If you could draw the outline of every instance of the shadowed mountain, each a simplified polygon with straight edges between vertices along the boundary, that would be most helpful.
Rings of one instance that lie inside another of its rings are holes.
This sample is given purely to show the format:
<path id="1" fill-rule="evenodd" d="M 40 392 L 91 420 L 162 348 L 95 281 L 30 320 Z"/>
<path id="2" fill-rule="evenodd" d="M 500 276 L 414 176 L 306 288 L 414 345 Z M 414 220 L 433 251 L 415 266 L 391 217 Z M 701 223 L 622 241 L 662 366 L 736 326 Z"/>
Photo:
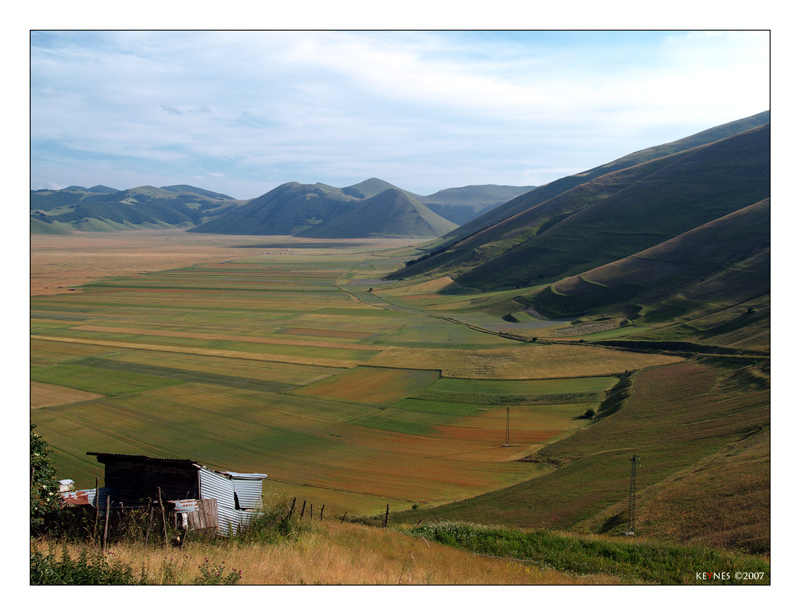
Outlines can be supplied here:
<path id="1" fill-rule="evenodd" d="M 483 212 L 499 206 L 520 195 L 536 188 L 535 186 L 478 185 L 472 185 L 463 187 L 445 189 L 428 196 L 418 197 L 420 201 L 437 214 L 460 225 L 464 224 L 474 219 Z"/>
<path id="2" fill-rule="evenodd" d="M 679 140 L 637 151 L 611 162 L 577 174 L 559 179 L 534 189 L 482 214 L 441 238 L 434 247 L 449 245 L 557 196 L 575 187 L 612 172 L 720 140 L 750 129 L 770 123 L 770 112 L 766 111 L 749 117 L 711 128 Z"/>
<path id="3" fill-rule="evenodd" d="M 461 284 L 486 290 L 527 286 L 578 274 L 642 251 L 708 222 L 769 197 L 769 124 L 708 144 L 668 155 L 602 175 L 525 209 L 491 226 L 410 264 L 389 277 L 402 278 L 422 274 L 455 275 Z M 541 189 L 537 189 L 503 206 L 531 198 Z"/>
<path id="4" fill-rule="evenodd" d="M 768 295 L 770 290 L 770 213 L 769 200 L 764 200 L 707 223 L 646 250 L 577 275 L 565 278 L 528 297 L 537 311 L 555 317 L 572 317 L 592 311 L 626 310 L 633 305 L 650 307 L 643 315 L 637 308 L 635 316 L 644 315 L 650 322 L 658 320 L 660 311 L 672 317 L 687 312 L 706 302 L 718 304 L 736 305 Z"/>

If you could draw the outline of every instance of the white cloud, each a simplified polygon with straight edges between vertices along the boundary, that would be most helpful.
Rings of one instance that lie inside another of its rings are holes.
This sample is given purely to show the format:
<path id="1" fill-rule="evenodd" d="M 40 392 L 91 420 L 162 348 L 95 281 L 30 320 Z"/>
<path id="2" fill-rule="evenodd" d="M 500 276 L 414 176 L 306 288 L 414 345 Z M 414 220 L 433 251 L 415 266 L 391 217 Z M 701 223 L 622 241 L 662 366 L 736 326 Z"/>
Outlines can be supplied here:
<path id="1" fill-rule="evenodd" d="M 320 173 L 379 175 L 379 169 L 394 169 L 402 186 L 418 191 L 442 189 L 435 177 L 464 178 L 460 183 L 499 183 L 498 178 L 525 177 L 525 169 L 535 168 L 543 181 L 551 181 L 558 169 L 587 168 L 628 152 L 691 133 L 768 108 L 768 49 L 765 34 L 619 33 L 257 32 L 134 32 L 34 33 L 31 60 L 31 135 L 33 150 L 32 181 L 50 181 L 41 150 L 76 152 L 95 158 L 120 157 L 150 173 L 153 160 L 169 165 L 164 172 L 191 177 L 209 164 L 225 173 L 230 193 L 237 182 L 267 177 L 278 183 Z M 337 175 L 319 175 L 316 180 L 335 184 Z M 100 176 L 94 183 L 112 183 Z"/>

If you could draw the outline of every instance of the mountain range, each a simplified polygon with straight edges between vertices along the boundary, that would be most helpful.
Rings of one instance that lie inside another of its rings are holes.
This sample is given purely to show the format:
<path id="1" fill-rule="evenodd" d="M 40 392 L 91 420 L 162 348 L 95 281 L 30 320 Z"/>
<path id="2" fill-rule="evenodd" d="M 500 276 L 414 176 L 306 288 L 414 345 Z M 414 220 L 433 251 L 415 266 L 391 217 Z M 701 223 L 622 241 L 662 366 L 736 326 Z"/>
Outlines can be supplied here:
<path id="1" fill-rule="evenodd" d="M 416 195 L 375 177 L 342 189 L 324 184 L 286 183 L 254 199 L 242 200 L 186 185 L 115 190 L 103 185 L 31 192 L 31 232 L 179 227 L 197 233 L 285 235 L 321 238 L 389 237 L 427 237 L 434 238 L 388 280 L 450 276 L 459 286 L 484 291 L 519 290 L 507 307 L 513 322 L 513 313 L 575 319 L 596 313 L 649 322 L 694 318 L 731 308 L 728 316 L 701 327 L 708 339 L 720 332 L 736 336 L 735 319 L 763 342 L 768 328 L 770 245 L 770 115 L 768 111 L 671 142 L 641 150 L 595 168 L 538 187 L 474 186 L 446 189 L 429 196 Z"/>
<path id="2" fill-rule="evenodd" d="M 451 276 L 460 286 L 489 291 L 519 288 L 520 293 L 514 300 L 517 309 L 556 318 L 576 318 L 598 312 L 629 318 L 644 318 L 653 323 L 749 303 L 749 311 L 735 314 L 742 324 L 768 315 L 770 234 L 770 134 L 769 111 L 674 142 L 643 150 L 597 168 L 539 187 L 487 212 L 429 244 L 425 253 L 388 277 L 395 280 L 420 276 Z"/>
<path id="3" fill-rule="evenodd" d="M 310 237 L 439 237 L 483 212 L 535 187 L 486 185 L 446 189 L 429 196 L 419 196 L 375 177 L 354 185 L 338 188 L 320 183 L 314 184 L 286 183 L 257 198 L 242 200 L 188 185 L 156 187 L 146 186 L 123 190 L 100 186 L 91 187 L 71 186 L 62 190 L 31 190 L 31 231 L 35 233 L 67 233 L 73 230 L 104 231 L 177 227 L 201 233 L 291 235 Z"/>

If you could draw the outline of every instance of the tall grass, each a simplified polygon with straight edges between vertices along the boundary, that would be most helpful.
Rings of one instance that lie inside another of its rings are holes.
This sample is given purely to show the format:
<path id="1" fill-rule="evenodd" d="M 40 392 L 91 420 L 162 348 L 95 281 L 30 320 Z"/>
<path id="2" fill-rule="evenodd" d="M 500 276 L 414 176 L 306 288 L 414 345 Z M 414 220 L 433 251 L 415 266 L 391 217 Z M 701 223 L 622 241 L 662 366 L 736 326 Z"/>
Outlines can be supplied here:
<path id="1" fill-rule="evenodd" d="M 629 583 L 687 584 L 706 583 L 723 583 L 770 584 L 769 563 L 763 558 L 743 554 L 723 552 L 704 547 L 689 547 L 659 542 L 645 542 L 634 539 L 603 540 L 591 537 L 579 537 L 548 530 L 521 531 L 497 526 L 487 526 L 463 522 L 444 521 L 425 524 L 408 530 L 409 534 L 476 553 L 523 560 L 541 566 L 572 574 L 603 574 L 614 575 Z M 738 579 L 736 574 L 756 573 L 757 579 Z M 701 576 L 715 573 L 719 574 L 717 579 Z"/>
<path id="2" fill-rule="evenodd" d="M 618 577 L 604 573 L 580 576 L 543 568 L 535 564 L 484 557 L 390 529 L 377 528 L 331 520 L 325 521 L 306 519 L 297 524 L 299 529 L 290 539 L 273 542 L 234 540 L 190 541 L 180 549 L 137 543 L 114 544 L 102 557 L 111 566 L 116 565 L 143 572 L 134 576 L 137 582 L 152 585 L 196 585 L 227 578 L 240 572 L 237 585 L 518 585 L 609 584 L 621 582 Z M 41 539 L 31 542 L 32 552 L 47 553 L 50 548 L 66 548 L 73 559 L 80 556 L 82 545 L 56 543 Z"/>

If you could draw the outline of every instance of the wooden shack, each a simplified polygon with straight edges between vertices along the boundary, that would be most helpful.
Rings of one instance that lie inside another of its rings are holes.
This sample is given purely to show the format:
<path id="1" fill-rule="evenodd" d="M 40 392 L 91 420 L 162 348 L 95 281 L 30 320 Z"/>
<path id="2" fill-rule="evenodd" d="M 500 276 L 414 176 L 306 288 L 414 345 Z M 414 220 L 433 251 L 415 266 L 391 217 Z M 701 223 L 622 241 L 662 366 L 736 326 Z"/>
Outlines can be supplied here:
<path id="1" fill-rule="evenodd" d="M 212 529 L 217 533 L 226 536 L 237 533 L 241 528 L 246 527 L 262 508 L 262 481 L 268 475 L 260 473 L 243 473 L 212 470 L 190 459 L 157 458 L 140 455 L 94 452 L 87 452 L 105 466 L 105 485 L 97 491 L 93 489 L 67 493 L 61 496 L 66 505 L 87 505 L 104 509 L 109 497 L 113 506 L 134 507 L 160 500 L 172 507 L 179 523 L 187 530 Z"/>

